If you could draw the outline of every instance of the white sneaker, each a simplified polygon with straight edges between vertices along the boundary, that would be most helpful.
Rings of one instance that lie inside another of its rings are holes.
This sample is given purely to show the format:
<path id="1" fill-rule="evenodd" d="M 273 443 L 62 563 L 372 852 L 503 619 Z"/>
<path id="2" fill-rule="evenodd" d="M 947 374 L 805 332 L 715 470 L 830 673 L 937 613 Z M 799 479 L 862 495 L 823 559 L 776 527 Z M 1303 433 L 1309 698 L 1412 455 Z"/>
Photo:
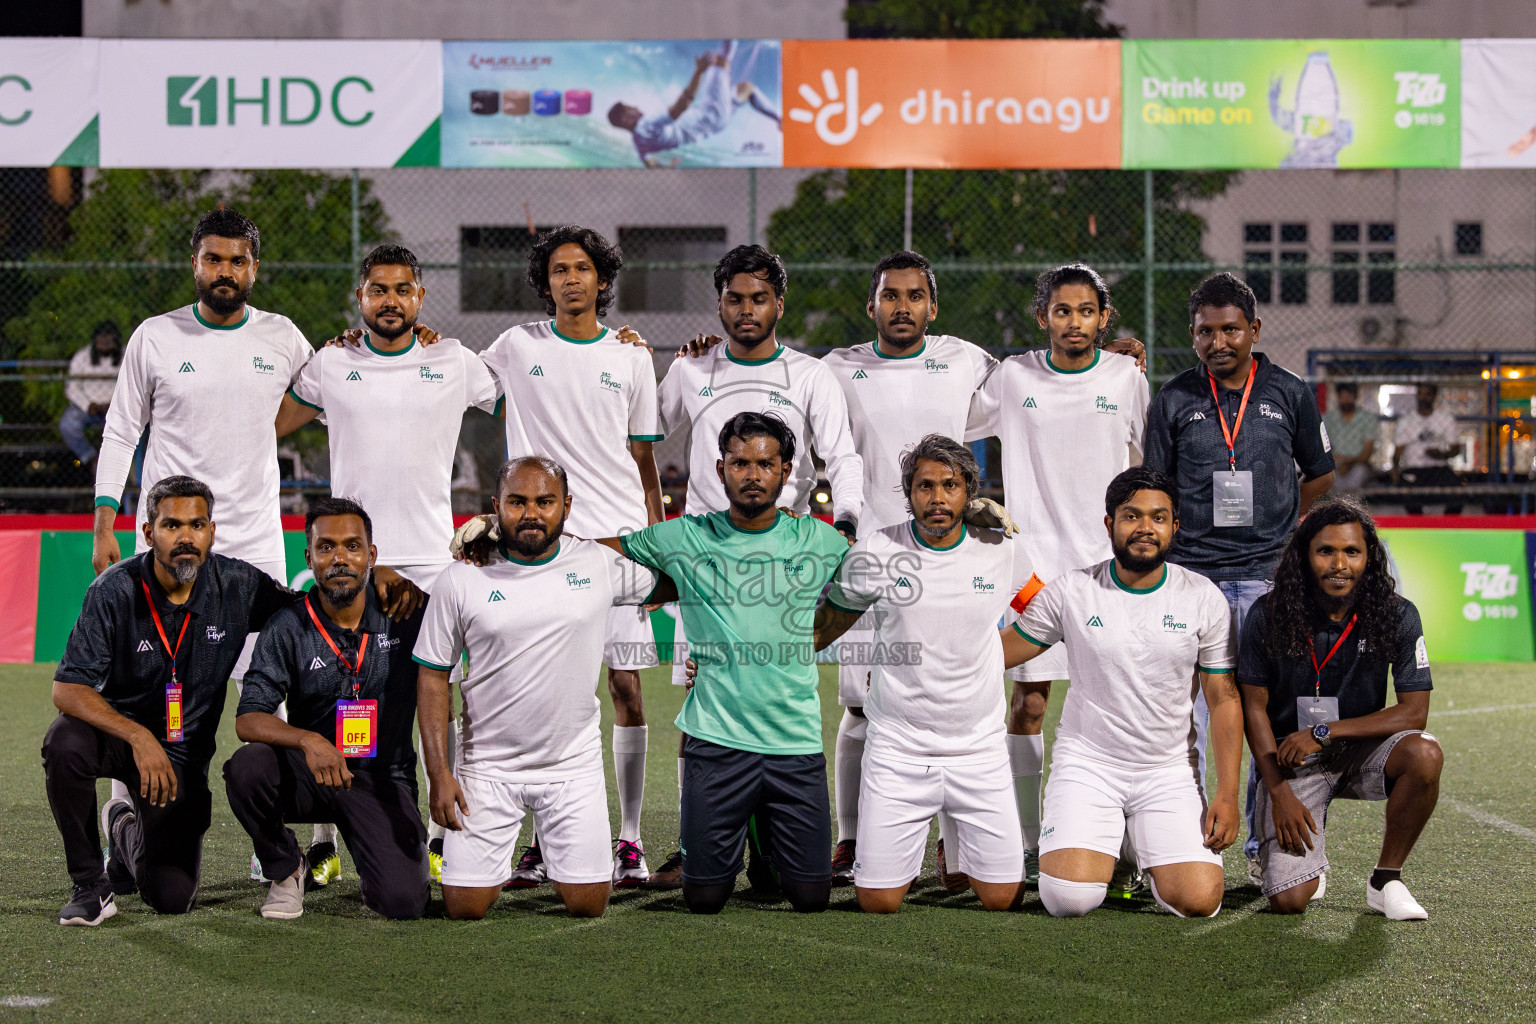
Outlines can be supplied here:
<path id="1" fill-rule="evenodd" d="M 1313 895 L 1309 898 L 1309 902 L 1316 902 L 1322 900 L 1326 893 L 1327 887 L 1327 876 L 1326 872 L 1318 877 L 1318 885 L 1316 890 Z"/>
<path id="2" fill-rule="evenodd" d="M 275 920 L 291 920 L 302 916 L 304 894 L 302 877 L 290 876 L 284 879 L 271 883 L 268 894 L 259 912 L 263 918 Z"/>
<path id="3" fill-rule="evenodd" d="M 1366 901 L 1369 908 L 1378 911 L 1391 920 L 1427 920 L 1428 915 L 1424 908 L 1417 903 L 1404 883 L 1399 880 L 1391 880 L 1380 890 L 1373 889 L 1368 880 L 1366 888 Z"/>

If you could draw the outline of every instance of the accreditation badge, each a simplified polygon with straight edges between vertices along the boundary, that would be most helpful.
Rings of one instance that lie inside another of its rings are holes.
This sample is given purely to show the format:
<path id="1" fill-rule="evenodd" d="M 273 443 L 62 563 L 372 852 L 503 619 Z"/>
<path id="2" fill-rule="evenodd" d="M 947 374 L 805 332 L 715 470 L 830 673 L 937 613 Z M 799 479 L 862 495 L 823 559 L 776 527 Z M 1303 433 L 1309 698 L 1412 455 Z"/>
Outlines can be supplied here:
<path id="1" fill-rule="evenodd" d="M 1302 696 L 1296 698 L 1298 729 L 1310 731 L 1316 725 L 1333 723 L 1340 720 L 1338 697 Z"/>
<path id="2" fill-rule="evenodd" d="M 166 741 L 171 742 L 183 742 L 183 689 L 180 683 L 174 681 L 166 687 Z"/>
<path id="3" fill-rule="evenodd" d="M 378 708 L 378 700 L 338 700 L 336 707 L 336 721 L 335 734 L 337 748 L 344 757 L 372 757 L 376 756 Z"/>
<path id="4" fill-rule="evenodd" d="M 1213 525 L 1217 528 L 1252 526 L 1254 509 L 1252 472 L 1247 470 L 1217 470 L 1213 475 Z"/>

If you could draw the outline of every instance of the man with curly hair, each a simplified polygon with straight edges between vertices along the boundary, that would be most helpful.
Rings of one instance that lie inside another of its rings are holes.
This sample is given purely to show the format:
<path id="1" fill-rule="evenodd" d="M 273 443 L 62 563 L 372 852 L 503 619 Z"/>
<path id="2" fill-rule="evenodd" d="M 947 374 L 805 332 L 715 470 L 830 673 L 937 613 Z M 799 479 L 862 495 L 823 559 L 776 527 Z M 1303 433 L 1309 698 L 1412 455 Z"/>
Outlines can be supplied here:
<path id="1" fill-rule="evenodd" d="M 1366 905 L 1393 920 L 1423 920 L 1428 916 L 1401 880 L 1401 869 L 1437 803 L 1443 755 L 1437 740 L 1425 731 L 1432 683 L 1418 609 L 1396 593 L 1387 555 L 1370 514 L 1351 497 L 1330 497 L 1317 502 L 1282 552 L 1272 591 L 1256 603 L 1242 628 L 1238 667 L 1247 736 L 1262 778 L 1254 808 L 1263 891 L 1273 912 L 1303 914 L 1328 868 L 1324 832 L 1329 804 L 1335 799 L 1386 800 L 1386 823 L 1380 858 L 1366 885 Z M 1388 667 L 1398 701 L 1390 708 L 1385 704 Z"/>
<path id="2" fill-rule="evenodd" d="M 508 458 L 536 455 L 550 458 L 567 470 L 573 497 L 567 529 L 577 537 L 596 538 L 628 534 L 663 519 L 660 482 L 652 444 L 661 439 L 655 372 L 646 346 L 627 343 L 600 322 L 612 304 L 623 258 L 619 247 L 591 228 L 566 224 L 541 235 L 530 252 L 527 279 L 552 319 L 515 326 L 503 333 L 481 356 L 500 384 Z M 612 738 L 621 823 L 612 879 L 616 886 L 639 885 L 649 878 L 640 836 L 647 734 L 638 670 L 658 664 L 647 611 L 637 606 L 611 608 L 603 652 L 616 715 Z M 538 885 L 545 879 L 536 839 L 520 860 L 511 882 L 518 886 Z"/>

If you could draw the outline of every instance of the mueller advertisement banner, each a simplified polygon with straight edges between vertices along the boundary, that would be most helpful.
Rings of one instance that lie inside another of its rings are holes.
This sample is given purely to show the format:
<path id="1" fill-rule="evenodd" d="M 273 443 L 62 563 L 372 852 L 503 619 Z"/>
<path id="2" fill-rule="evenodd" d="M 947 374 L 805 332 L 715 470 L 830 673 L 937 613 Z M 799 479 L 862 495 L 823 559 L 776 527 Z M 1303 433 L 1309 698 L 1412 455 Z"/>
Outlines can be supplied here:
<path id="1" fill-rule="evenodd" d="M 1112 168 L 1120 166 L 1120 43 L 1115 40 L 1025 40 L 991 41 L 927 40 L 784 41 L 785 166 L 901 168 Z"/>
<path id="2" fill-rule="evenodd" d="M 37 39 L 0 38 L 0 166 L 95 165 L 98 161 L 97 135 L 98 117 L 98 39 L 60 38 Z"/>
<path id="3" fill-rule="evenodd" d="M 1200 41 L 1128 41 L 1123 44 L 1124 164 L 1127 168 L 1389 168 L 1460 166 L 1460 46 L 1455 40 L 1204 40 Z"/>
<path id="4" fill-rule="evenodd" d="M 1466 167 L 1536 167 L 1536 40 L 1508 39 L 1462 40 L 1461 45 L 1462 117 L 1461 124 L 1461 166 Z"/>
<path id="5" fill-rule="evenodd" d="M 1387 545 L 1402 593 L 1416 604 L 1422 618 L 1430 657 L 1437 661 L 1529 661 L 1536 657 L 1536 638 L 1532 625 L 1531 577 L 1527 574 L 1527 534 L 1517 530 L 1384 529 L 1380 532 Z"/>
<path id="6" fill-rule="evenodd" d="M 205 40 L 101 40 L 101 165 L 106 167 L 247 168 L 338 168 L 438 164 L 438 120 L 442 105 L 439 43 L 435 41 Z"/>
<path id="7" fill-rule="evenodd" d="M 459 167 L 580 168 L 699 167 L 778 167 L 783 157 L 779 40 L 710 41 L 450 42 L 443 44 L 442 166 Z"/>

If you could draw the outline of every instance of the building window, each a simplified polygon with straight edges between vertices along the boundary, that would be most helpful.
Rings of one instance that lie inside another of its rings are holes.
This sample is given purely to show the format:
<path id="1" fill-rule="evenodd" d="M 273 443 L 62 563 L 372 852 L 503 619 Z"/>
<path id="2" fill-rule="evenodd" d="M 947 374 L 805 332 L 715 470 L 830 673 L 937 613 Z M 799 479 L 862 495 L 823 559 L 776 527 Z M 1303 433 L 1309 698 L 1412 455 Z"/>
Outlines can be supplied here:
<path id="1" fill-rule="evenodd" d="M 705 312 L 716 305 L 711 268 L 724 251 L 727 236 L 725 227 L 620 227 L 619 242 L 624 254 L 626 266 L 619 279 L 618 302 L 624 312 Z"/>
<path id="2" fill-rule="evenodd" d="M 1335 268 L 1331 275 L 1331 299 L 1334 305 L 1359 305 L 1363 298 L 1367 304 L 1386 305 L 1395 303 L 1395 271 L 1388 266 L 1396 262 L 1395 241 L 1395 224 L 1388 222 L 1333 222 L 1331 229 L 1331 239 L 1335 247 L 1330 256 Z M 1362 270 L 1356 268 L 1365 263 L 1363 290 L 1361 284 Z M 1384 269 L 1368 269 L 1374 265 Z"/>
<path id="3" fill-rule="evenodd" d="M 1254 292 L 1257 303 L 1268 303 L 1273 301 L 1273 287 L 1272 256 L 1271 252 L 1254 250 L 1244 252 L 1245 274 L 1245 281 Z"/>
<path id="4" fill-rule="evenodd" d="M 1478 256 L 1483 254 L 1482 222 L 1459 222 L 1454 225 L 1454 232 L 1455 254 L 1461 256 Z"/>
<path id="5" fill-rule="evenodd" d="M 465 226 L 460 228 L 460 309 L 464 312 L 521 311 L 544 311 L 544 303 L 528 284 L 526 278 L 528 256 L 538 235 L 551 229 L 546 226 L 536 227 L 532 233 L 526 226 Z"/>
<path id="6" fill-rule="evenodd" d="M 1308 282 L 1305 267 L 1309 260 L 1309 228 L 1306 222 L 1285 222 L 1279 223 L 1249 222 L 1244 224 L 1244 259 L 1246 280 L 1260 303 L 1276 301 L 1289 305 L 1305 305 L 1308 300 Z"/>

